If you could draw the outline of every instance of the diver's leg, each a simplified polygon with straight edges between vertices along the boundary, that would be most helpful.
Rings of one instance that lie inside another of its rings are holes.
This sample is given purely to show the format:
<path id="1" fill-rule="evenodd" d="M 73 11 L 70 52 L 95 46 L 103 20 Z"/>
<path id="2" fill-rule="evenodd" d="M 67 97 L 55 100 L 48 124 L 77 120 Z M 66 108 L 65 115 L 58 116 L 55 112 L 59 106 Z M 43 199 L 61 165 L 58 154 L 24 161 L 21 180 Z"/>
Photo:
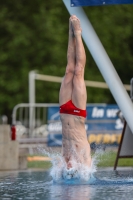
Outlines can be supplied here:
<path id="1" fill-rule="evenodd" d="M 87 99 L 86 88 L 84 80 L 84 71 L 86 60 L 86 56 L 82 40 L 81 35 L 81 30 L 80 23 L 79 19 L 75 16 L 73 16 L 72 21 L 72 26 L 75 38 L 76 56 L 76 64 L 74 70 L 73 85 L 72 100 L 75 106 L 81 109 L 85 110 L 86 108 L 86 103 Z"/>
<path id="2" fill-rule="evenodd" d="M 73 29 L 75 38 L 76 56 L 76 62 L 74 74 L 73 81 L 73 87 L 72 96 L 72 100 L 75 106 L 83 110 L 86 110 L 86 106 L 87 96 L 86 88 L 84 80 L 84 73 L 86 61 L 86 56 L 82 40 L 81 35 L 81 30 L 80 23 L 79 19 L 75 16 L 74 18 L 73 16 L 72 25 Z M 86 136 L 86 140 L 83 141 L 84 145 L 83 146 L 83 152 L 80 152 L 79 157 L 79 159 L 82 161 L 80 162 L 90 167 L 91 165 L 91 161 L 90 146 L 87 140 L 87 138 Z"/>
<path id="3" fill-rule="evenodd" d="M 69 23 L 69 35 L 68 42 L 67 59 L 67 63 L 65 75 L 62 82 L 59 95 L 59 101 L 60 105 L 64 104 L 68 101 L 71 100 L 72 96 L 73 82 L 74 71 L 75 63 L 75 41 L 72 28 L 71 25 L 71 18 L 70 16 Z"/>

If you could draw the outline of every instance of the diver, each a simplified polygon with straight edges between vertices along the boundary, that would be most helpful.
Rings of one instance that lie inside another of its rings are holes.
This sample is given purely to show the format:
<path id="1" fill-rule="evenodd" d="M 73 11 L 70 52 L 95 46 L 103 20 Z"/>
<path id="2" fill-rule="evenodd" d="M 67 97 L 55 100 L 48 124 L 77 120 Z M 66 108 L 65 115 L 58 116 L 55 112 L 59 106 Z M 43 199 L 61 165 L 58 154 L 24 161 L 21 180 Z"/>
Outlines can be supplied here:
<path id="1" fill-rule="evenodd" d="M 72 15 L 69 20 L 69 36 L 68 41 L 67 60 L 67 64 L 65 74 L 63 79 L 61 85 L 59 96 L 60 111 L 60 115 L 62 126 L 62 155 L 64 159 L 66 164 L 66 168 L 69 170 L 74 168 L 77 163 L 83 164 L 88 167 L 91 167 L 91 163 L 92 161 L 91 157 L 90 146 L 88 142 L 85 127 L 85 122 L 87 113 L 86 112 L 86 107 L 87 95 L 86 88 L 84 80 L 84 73 L 86 61 L 86 56 L 81 36 L 82 30 L 81 31 L 80 20 L 74 15 Z"/>

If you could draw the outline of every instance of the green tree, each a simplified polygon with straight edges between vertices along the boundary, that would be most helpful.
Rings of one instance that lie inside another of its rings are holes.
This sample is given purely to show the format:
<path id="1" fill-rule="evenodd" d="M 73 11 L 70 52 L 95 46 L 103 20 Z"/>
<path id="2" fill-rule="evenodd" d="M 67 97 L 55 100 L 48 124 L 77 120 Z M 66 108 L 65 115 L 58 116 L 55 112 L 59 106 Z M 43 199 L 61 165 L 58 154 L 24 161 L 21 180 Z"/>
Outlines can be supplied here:
<path id="1" fill-rule="evenodd" d="M 59 0 L 55 1 L 50 0 L 48 1 L 40 0 L 28 1 L 24 0 L 0 1 L 0 80 L 0 115 L 5 114 L 10 117 L 14 106 L 19 103 L 28 102 L 28 74 L 30 70 L 36 69 L 39 73 L 44 74 L 60 76 L 64 75 L 66 63 L 67 42 L 68 36 L 68 23 L 69 15 L 62 1 Z M 88 16 L 113 63 L 123 83 L 128 84 L 132 76 L 133 54 L 133 39 L 132 35 L 133 29 L 133 14 L 132 16 L 133 5 L 119 5 L 115 6 L 93 7 L 85 7 L 84 9 Z M 37 81 L 36 88 L 36 102 L 42 103 L 45 102 L 58 102 L 58 96 L 60 84 L 56 83 L 55 84 L 47 82 Z M 114 103 L 114 100 L 109 90 L 91 88 L 87 88 L 88 96 L 88 103 Z M 86 66 L 85 79 L 97 81 L 103 81 L 102 75 L 100 73 L 88 50 L 86 48 L 87 58 L 87 62 Z"/>

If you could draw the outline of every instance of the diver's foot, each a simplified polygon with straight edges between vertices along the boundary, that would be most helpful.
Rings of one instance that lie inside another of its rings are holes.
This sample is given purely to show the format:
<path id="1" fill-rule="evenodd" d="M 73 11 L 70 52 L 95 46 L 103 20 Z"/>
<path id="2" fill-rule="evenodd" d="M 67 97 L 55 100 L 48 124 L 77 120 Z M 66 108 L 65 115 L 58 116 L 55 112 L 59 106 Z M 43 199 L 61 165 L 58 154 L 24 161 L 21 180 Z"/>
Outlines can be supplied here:
<path id="1" fill-rule="evenodd" d="M 81 35 L 82 31 L 80 24 L 80 20 L 74 15 L 73 14 L 70 18 L 72 26 L 72 29 L 75 37 L 79 35 Z"/>
<path id="2" fill-rule="evenodd" d="M 71 21 L 71 16 L 69 19 L 69 35 L 73 37 L 74 37 L 74 34 Z"/>

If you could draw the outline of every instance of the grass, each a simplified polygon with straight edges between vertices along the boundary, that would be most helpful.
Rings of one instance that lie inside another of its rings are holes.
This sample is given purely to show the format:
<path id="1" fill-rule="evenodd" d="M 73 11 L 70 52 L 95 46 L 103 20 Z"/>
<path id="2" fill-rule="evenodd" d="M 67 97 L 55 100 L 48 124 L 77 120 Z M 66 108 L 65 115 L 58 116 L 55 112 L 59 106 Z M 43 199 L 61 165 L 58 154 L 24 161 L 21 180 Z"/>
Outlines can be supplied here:
<path id="1" fill-rule="evenodd" d="M 99 161 L 97 165 L 99 167 L 113 167 L 115 162 L 117 153 L 113 151 L 109 151 L 111 152 L 105 152 L 104 154 L 99 157 L 98 156 Z M 116 166 L 127 167 L 132 167 L 133 165 L 133 158 L 122 158 L 118 159 L 118 165 Z"/>
<path id="2" fill-rule="evenodd" d="M 29 162 L 28 163 L 28 168 L 35 168 L 46 169 L 46 170 L 50 168 L 52 166 L 50 161 L 31 161 Z"/>
<path id="3" fill-rule="evenodd" d="M 97 159 L 96 160 L 98 159 L 99 163 L 98 161 L 97 167 L 113 167 L 115 162 L 116 156 L 116 152 L 112 151 L 108 151 L 110 152 L 106 152 L 100 155 L 101 154 L 99 154 Z M 28 164 L 28 168 L 35 168 L 46 169 L 46 170 L 50 168 L 52 166 L 50 161 L 29 161 Z M 118 166 L 125 167 L 132 167 L 133 165 L 133 158 L 120 158 L 118 162 Z"/>

